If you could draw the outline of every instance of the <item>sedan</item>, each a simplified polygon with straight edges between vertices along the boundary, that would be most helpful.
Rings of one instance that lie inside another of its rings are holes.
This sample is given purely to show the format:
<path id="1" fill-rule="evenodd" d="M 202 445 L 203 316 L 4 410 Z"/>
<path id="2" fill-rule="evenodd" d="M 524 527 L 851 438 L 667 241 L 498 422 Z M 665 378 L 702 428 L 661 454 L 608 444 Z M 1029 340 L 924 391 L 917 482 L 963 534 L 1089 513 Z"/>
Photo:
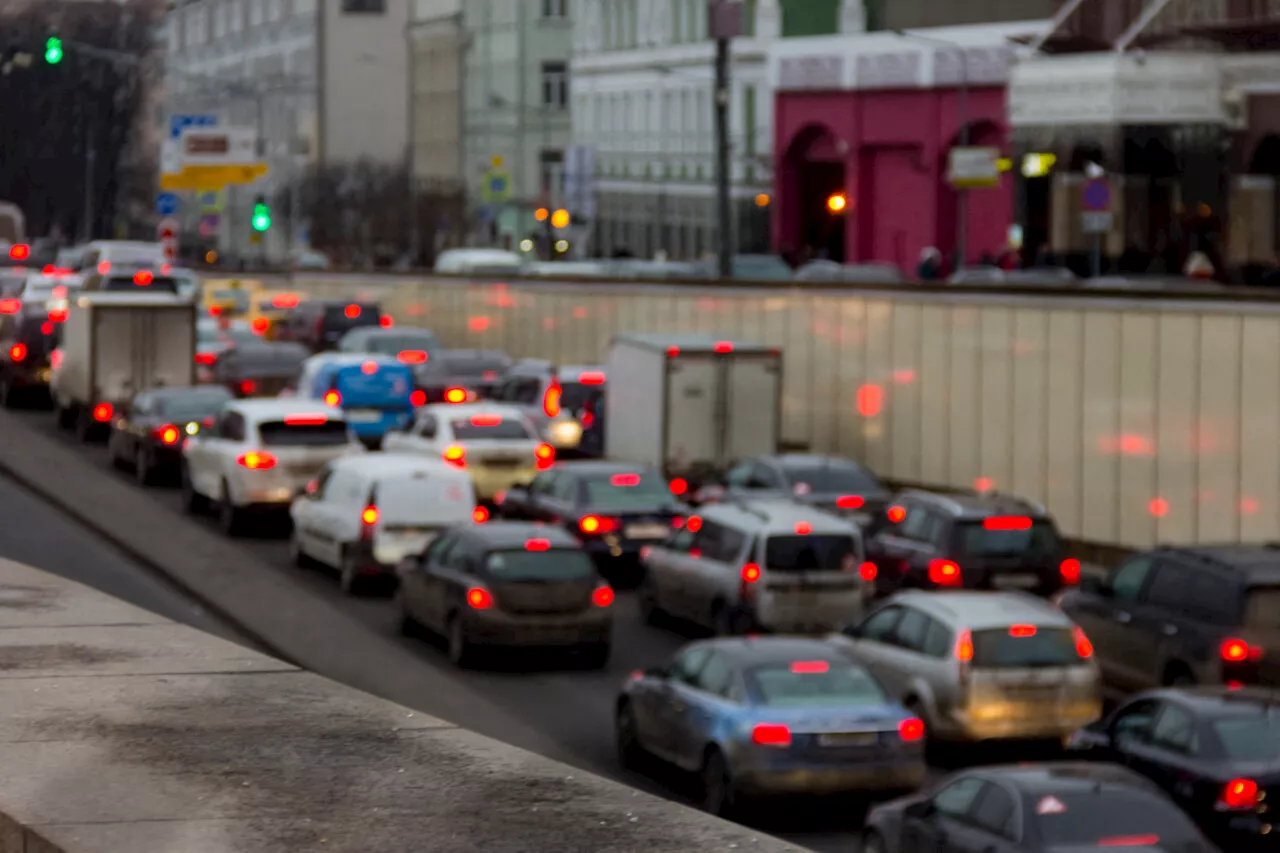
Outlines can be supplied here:
<path id="1" fill-rule="evenodd" d="M 703 503 L 719 500 L 753 498 L 785 498 L 838 514 L 850 516 L 860 524 L 865 524 L 884 507 L 892 493 L 875 474 L 852 460 L 839 457 L 804 454 L 780 454 L 744 460 L 731 469 L 722 484 L 703 487 L 696 498 Z"/>
<path id="2" fill-rule="evenodd" d="M 166 476 L 176 478 L 180 468 L 183 445 L 186 439 L 213 425 L 215 417 L 233 395 L 220 386 L 194 386 L 150 389 L 137 394 L 112 426 L 108 442 L 108 454 L 117 468 L 132 468 L 140 484 L 151 485 Z"/>

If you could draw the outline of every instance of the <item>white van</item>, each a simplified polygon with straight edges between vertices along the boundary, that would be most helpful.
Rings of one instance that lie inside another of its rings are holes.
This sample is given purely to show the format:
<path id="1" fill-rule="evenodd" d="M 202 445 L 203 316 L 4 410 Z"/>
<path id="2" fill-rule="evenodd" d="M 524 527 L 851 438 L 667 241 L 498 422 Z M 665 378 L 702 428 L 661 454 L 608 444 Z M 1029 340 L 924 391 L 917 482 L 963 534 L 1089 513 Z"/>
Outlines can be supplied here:
<path id="1" fill-rule="evenodd" d="M 489 513 L 478 506 L 469 474 L 436 458 L 412 454 L 378 453 L 335 460 L 325 467 L 292 504 L 290 512 L 294 526 L 289 548 L 296 564 L 314 562 L 339 570 L 342 590 L 350 595 L 368 581 L 393 577 L 396 568 L 404 559 L 421 554 L 440 531 L 458 523 L 486 521 Z"/>
<path id="2" fill-rule="evenodd" d="M 434 272 L 479 276 L 520 276 L 526 269 L 525 259 L 519 254 L 505 250 L 485 248 L 459 248 L 446 250 L 437 257 Z"/>

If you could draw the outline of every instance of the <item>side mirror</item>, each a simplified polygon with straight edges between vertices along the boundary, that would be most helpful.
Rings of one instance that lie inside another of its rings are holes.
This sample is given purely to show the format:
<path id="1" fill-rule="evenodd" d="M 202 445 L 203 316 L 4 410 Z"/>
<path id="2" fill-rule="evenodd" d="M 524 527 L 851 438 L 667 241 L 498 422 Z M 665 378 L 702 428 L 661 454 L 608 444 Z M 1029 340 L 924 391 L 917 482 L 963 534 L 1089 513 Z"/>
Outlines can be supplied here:
<path id="1" fill-rule="evenodd" d="M 925 800 L 908 805 L 904 810 L 904 813 L 907 817 L 919 820 L 926 820 L 932 816 L 935 812 L 934 806 L 931 800 Z"/>

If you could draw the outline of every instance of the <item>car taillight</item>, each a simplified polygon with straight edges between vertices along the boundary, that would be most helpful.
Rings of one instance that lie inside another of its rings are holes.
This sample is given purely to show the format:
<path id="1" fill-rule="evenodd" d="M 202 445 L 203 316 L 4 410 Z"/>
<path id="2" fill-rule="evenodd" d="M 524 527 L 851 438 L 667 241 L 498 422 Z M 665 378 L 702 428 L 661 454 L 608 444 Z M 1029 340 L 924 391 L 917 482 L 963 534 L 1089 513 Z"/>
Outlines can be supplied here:
<path id="1" fill-rule="evenodd" d="M 28 353 L 28 349 L 25 344 L 19 343 L 15 343 L 9 350 L 10 359 L 14 362 L 20 362 L 24 361 Z"/>
<path id="2" fill-rule="evenodd" d="M 1260 800 L 1258 784 L 1253 780 L 1242 778 L 1238 778 L 1230 781 L 1224 786 L 1217 803 L 1217 808 L 1221 810 L 1248 810 L 1255 809 L 1258 805 Z"/>
<path id="3" fill-rule="evenodd" d="M 342 397 L 338 391 L 334 390 L 329 390 L 323 397 L 323 401 L 328 405 L 337 407 L 341 405 Z"/>
<path id="4" fill-rule="evenodd" d="M 886 516 L 889 521 L 896 524 L 902 522 L 906 517 L 906 509 L 901 506 L 892 506 L 886 511 Z"/>
<path id="5" fill-rule="evenodd" d="M 468 605 L 475 609 L 480 610 L 487 609 L 492 606 L 493 602 L 492 596 L 487 589 L 479 587 L 472 587 L 467 591 L 466 598 Z"/>
<path id="6" fill-rule="evenodd" d="M 1085 633 L 1079 626 L 1073 627 L 1073 637 L 1075 649 L 1079 657 L 1084 658 L 1092 658 L 1094 651 L 1093 645 Z"/>
<path id="7" fill-rule="evenodd" d="M 543 443 L 537 446 L 535 450 L 535 463 L 538 470 L 546 470 L 550 468 L 554 465 L 555 457 L 555 450 L 551 445 Z"/>
<path id="8" fill-rule="evenodd" d="M 910 718 L 899 722 L 898 729 L 901 739 L 910 742 L 923 739 L 925 732 L 925 726 L 923 720 L 916 718 Z"/>
<path id="9" fill-rule="evenodd" d="M 928 577 L 931 582 L 940 586 L 959 586 L 962 582 L 962 575 L 960 567 L 957 563 L 947 560 L 936 559 L 930 561 L 928 567 Z"/>
<path id="10" fill-rule="evenodd" d="M 579 521 L 579 528 L 582 533 L 589 535 L 611 533 L 616 529 L 616 523 L 613 518 L 590 515 L 582 517 Z"/>
<path id="11" fill-rule="evenodd" d="M 427 405 L 427 396 L 425 391 L 421 390 L 414 390 L 410 396 L 410 402 L 412 407 L 421 407 Z"/>
<path id="12" fill-rule="evenodd" d="M 251 323 L 251 329 L 254 334 L 261 336 L 265 335 L 270 330 L 270 320 L 265 317 L 255 317 Z"/>
<path id="13" fill-rule="evenodd" d="M 393 318 L 389 315 L 382 315 L 379 319 L 379 325 L 383 328 L 392 328 L 394 324 Z"/>
<path id="14" fill-rule="evenodd" d="M 465 403 L 469 393 L 464 389 L 455 387 L 447 389 L 444 394 L 445 401 L 452 404 L 458 404 Z"/>
<path id="15" fill-rule="evenodd" d="M 50 368 L 56 370 L 61 367 L 63 360 L 63 351 L 60 349 L 54 349 L 50 355 Z"/>
<path id="16" fill-rule="evenodd" d="M 1096 846 L 1103 847 L 1153 847 L 1159 843 L 1160 839 L 1157 834 L 1145 834 L 1147 835 L 1124 836 L 1107 837 L 1099 839 Z"/>
<path id="17" fill-rule="evenodd" d="M 208 366 L 212 366 L 216 361 L 216 354 L 209 352 L 196 352 L 194 360 L 197 365 Z"/>
<path id="18" fill-rule="evenodd" d="M 1078 584 L 1081 577 L 1081 565 L 1078 559 L 1069 558 L 1062 561 L 1059 567 L 1060 576 L 1064 583 L 1070 585 Z"/>
<path id="19" fill-rule="evenodd" d="M 671 519 L 671 525 L 673 529 L 682 529 L 685 525 L 685 518 L 682 516 L 673 516 Z"/>
<path id="20" fill-rule="evenodd" d="M 543 405 L 544 412 L 547 417 L 553 418 L 558 417 L 561 412 L 561 405 L 562 387 L 557 383 L 553 383 L 544 391 Z"/>
<path id="21" fill-rule="evenodd" d="M 466 449 L 459 445 L 452 445 L 443 450 L 442 457 L 445 462 L 460 468 L 465 468 Z"/>
<path id="22" fill-rule="evenodd" d="M 277 463 L 276 458 L 270 453 L 259 451 L 250 451 L 237 457 L 237 464 L 245 468 L 252 470 L 268 470 L 274 468 Z"/>
<path id="23" fill-rule="evenodd" d="M 163 444 L 169 446 L 176 445 L 181 437 L 181 432 L 176 425 L 167 424 L 156 428 L 152 432 L 152 437 Z"/>
<path id="24" fill-rule="evenodd" d="M 111 403 L 100 403 L 93 408 L 92 412 L 92 416 L 95 421 L 102 423 L 110 421 L 114 413 L 114 409 Z"/>
<path id="25" fill-rule="evenodd" d="M 489 520 L 490 516 L 488 509 L 482 506 L 478 506 L 473 510 L 472 517 L 474 523 L 483 524 Z"/>
<path id="26" fill-rule="evenodd" d="M 612 588 L 606 585 L 601 585 L 595 589 L 592 595 L 593 604 L 599 607 L 607 607 L 611 605 L 615 599 L 615 594 Z"/>
<path id="27" fill-rule="evenodd" d="M 954 652 L 955 659 L 960 662 L 972 662 L 974 655 L 974 649 L 971 632 L 968 630 L 962 630 L 959 634 L 956 641 Z"/>
<path id="28" fill-rule="evenodd" d="M 22 304 L 20 299 L 12 298 L 0 299 L 0 314 L 16 314 L 21 310 Z"/>
<path id="29" fill-rule="evenodd" d="M 682 478 L 675 478 L 669 482 L 669 489 L 672 494 L 676 496 L 682 496 L 688 492 L 689 488 L 688 482 Z"/>
<path id="30" fill-rule="evenodd" d="M 761 570 L 758 564 L 752 563 L 746 563 L 741 570 L 741 578 L 744 583 L 754 583 L 760 580 L 761 574 Z"/>
<path id="31" fill-rule="evenodd" d="M 364 508 L 360 514 L 361 528 L 361 539 L 367 542 L 373 539 L 377 523 L 380 516 L 379 510 L 373 505 L 369 505 Z"/>
<path id="32" fill-rule="evenodd" d="M 61 309 L 53 309 L 48 312 L 48 318 L 51 323 L 62 323 L 66 321 L 68 316 L 68 311 Z"/>
<path id="33" fill-rule="evenodd" d="M 98 262 L 97 271 L 100 275 L 107 275 L 110 273 L 112 266 L 110 262 L 106 261 Z"/>
<path id="34" fill-rule="evenodd" d="M 839 509 L 859 509 L 863 507 L 865 503 L 864 499 L 860 496 L 854 495 L 839 496 L 836 502 Z"/>
<path id="35" fill-rule="evenodd" d="M 1260 659 L 1263 655 L 1263 648 L 1252 646 L 1245 641 L 1240 639 L 1231 638 L 1223 641 L 1220 647 L 1220 655 L 1223 662 L 1236 663 Z"/>
<path id="36" fill-rule="evenodd" d="M 792 738 L 789 726 L 777 724 L 757 724 L 752 731 L 752 739 L 755 744 L 764 746 L 779 747 L 785 747 L 790 746 Z"/>
<path id="37" fill-rule="evenodd" d="M 257 392 L 257 383 L 253 380 L 243 380 L 239 386 L 241 394 L 246 395 L 251 395 Z"/>
<path id="38" fill-rule="evenodd" d="M 408 365 L 414 365 L 426 363 L 429 357 L 428 351 L 422 350 L 402 350 L 397 355 L 397 359 L 400 363 Z"/>
<path id="39" fill-rule="evenodd" d="M 878 573 L 878 566 L 873 562 L 868 561 L 862 563 L 859 567 L 859 574 L 862 580 L 870 582 L 876 580 Z"/>

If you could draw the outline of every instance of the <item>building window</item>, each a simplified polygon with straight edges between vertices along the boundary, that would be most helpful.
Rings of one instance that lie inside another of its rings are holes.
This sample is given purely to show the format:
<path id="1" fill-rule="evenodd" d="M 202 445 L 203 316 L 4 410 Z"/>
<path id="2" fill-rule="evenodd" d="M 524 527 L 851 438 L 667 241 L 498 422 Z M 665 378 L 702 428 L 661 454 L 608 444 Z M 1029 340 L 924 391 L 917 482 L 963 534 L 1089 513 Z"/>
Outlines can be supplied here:
<path id="1" fill-rule="evenodd" d="M 381 14 L 385 13 L 385 0 L 342 0 L 341 12 L 345 14 L 356 13 L 368 13 Z"/>
<path id="2" fill-rule="evenodd" d="M 548 19 L 564 19 L 568 17 L 568 0 L 543 0 L 543 6 L 542 17 Z"/>
<path id="3" fill-rule="evenodd" d="M 563 191 L 564 173 L 564 156 L 561 150 L 543 150 L 539 156 L 540 169 L 541 191 L 548 200 L 559 200 Z"/>
<path id="4" fill-rule="evenodd" d="M 566 62 L 557 61 L 542 63 L 542 101 L 544 106 L 567 108 L 569 96 L 568 70 Z"/>

